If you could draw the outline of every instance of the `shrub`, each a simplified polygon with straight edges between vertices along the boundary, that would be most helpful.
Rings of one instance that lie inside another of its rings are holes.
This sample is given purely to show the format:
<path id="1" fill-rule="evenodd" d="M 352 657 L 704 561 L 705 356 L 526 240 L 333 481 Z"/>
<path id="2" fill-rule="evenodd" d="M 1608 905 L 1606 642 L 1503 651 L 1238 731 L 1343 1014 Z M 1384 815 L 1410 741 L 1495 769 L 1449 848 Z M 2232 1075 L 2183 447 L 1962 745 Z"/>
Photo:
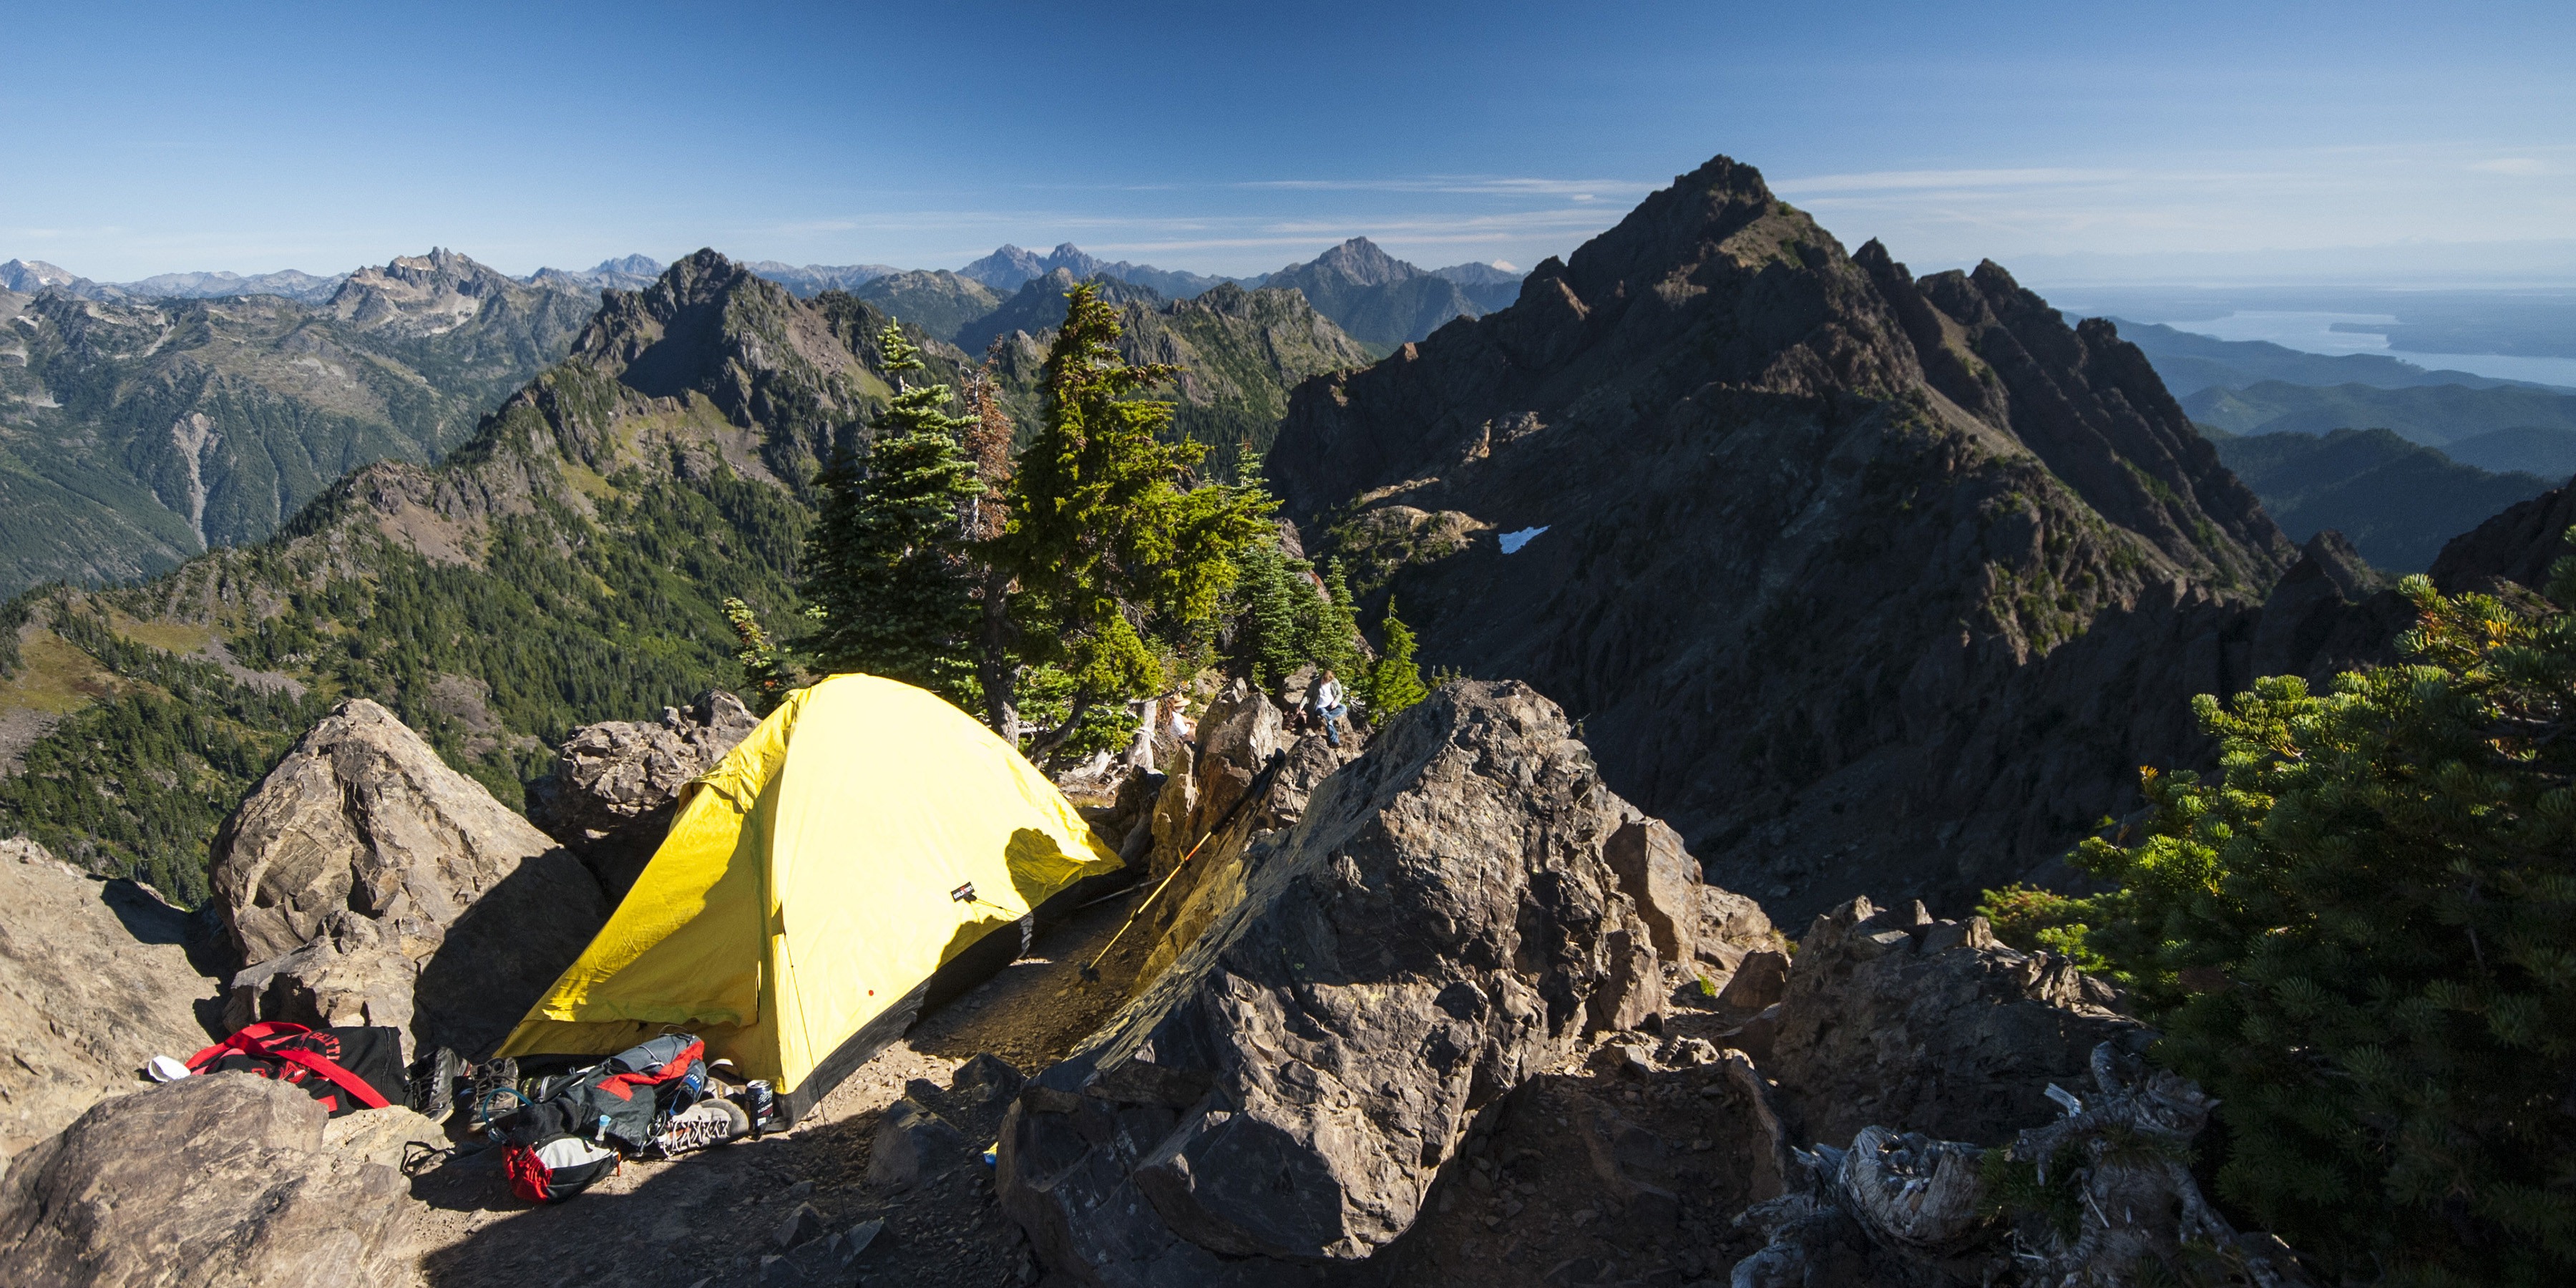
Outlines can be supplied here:
<path id="1" fill-rule="evenodd" d="M 2294 678 L 2266 678 L 2225 706 L 2203 696 L 2195 709 L 2223 749 L 2217 778 L 2141 771 L 2156 816 L 2138 845 L 2086 842 L 2083 863 L 2121 888 L 2096 901 L 2083 943 L 2109 961 L 2165 1035 L 2157 1056 L 2219 1095 L 2229 1141 L 2218 1190 L 2347 1279 L 2430 1285 L 2533 1285 L 2576 1281 L 2576 697 L 2576 558 L 2554 568 L 2546 604 L 2526 613 L 2479 594 L 2444 598 L 2420 575 L 2400 585 L 2421 616 L 2402 643 L 2415 662 L 2340 676 L 2322 697 Z"/>

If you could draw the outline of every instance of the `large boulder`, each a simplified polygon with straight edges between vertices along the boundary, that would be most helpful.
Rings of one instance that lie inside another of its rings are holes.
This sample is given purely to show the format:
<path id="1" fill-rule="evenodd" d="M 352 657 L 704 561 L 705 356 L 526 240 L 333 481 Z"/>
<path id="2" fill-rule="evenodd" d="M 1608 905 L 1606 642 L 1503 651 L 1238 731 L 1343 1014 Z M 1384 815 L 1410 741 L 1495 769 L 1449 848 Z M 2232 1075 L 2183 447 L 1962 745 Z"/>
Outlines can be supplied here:
<path id="1" fill-rule="evenodd" d="M 1906 909 L 1878 910 L 1864 897 L 1817 916 L 1793 959 L 1765 1072 L 1775 1080 L 1811 1139 L 1838 1143 L 1873 1124 L 1958 1141 L 1996 1144 L 2058 1112 L 2045 1090 L 2053 1083 L 2070 1088 L 2089 1076 L 2093 1049 L 2107 1041 L 2120 1050 L 2142 1049 L 2152 1035 L 2142 1025 L 2109 1009 L 2113 991 L 2059 955 L 2016 951 L 1996 941 L 1983 918 L 1936 921 L 1917 903 Z"/>
<path id="2" fill-rule="evenodd" d="M 212 887 L 223 925 L 246 967 L 231 984 L 225 1019 L 234 1026 L 259 1019 L 404 1027 L 416 1042 L 479 1052 L 496 1045 L 536 997 L 585 946 L 606 915 L 599 885 L 578 861 L 471 779 L 445 765 L 426 742 L 377 703 L 352 698 L 306 734 L 228 821 L 215 842 Z"/>
<path id="3" fill-rule="evenodd" d="M 620 899 L 666 836 L 682 787 L 711 768 L 755 729 L 760 720 L 733 694 L 709 690 L 684 708 L 666 708 L 659 722 L 604 721 L 577 729 L 560 749 L 552 773 L 529 790 L 529 820 L 571 850 L 596 873 L 611 905 Z"/>
<path id="4" fill-rule="evenodd" d="M 395 1169 L 326 1146 L 326 1111 L 299 1089 L 244 1072 L 184 1080 L 97 1104 L 66 1129 L 13 1159 L 0 1183 L 0 1260 L 11 1282 L 85 1288 L 160 1285 L 220 1288 L 292 1284 L 359 1288 L 405 1280 L 401 1261 L 412 1215 L 405 1181 Z"/>
<path id="5" fill-rule="evenodd" d="M 1012 1108 L 1001 1138 L 998 1191 L 1055 1272 L 1089 1286 L 1311 1283 L 1321 1268 L 1364 1260 L 1412 1226 L 1436 1171 L 1454 1153 L 1478 1109 L 1569 1057 L 1586 1031 L 1629 1026 L 1653 1011 L 1661 981 L 1650 930 L 1604 852 L 1637 813 L 1608 789 L 1560 710 L 1523 684 L 1450 684 L 1379 732 L 1369 752 L 1317 786 L 1295 826 L 1256 840 L 1244 856 L 1245 890 L 1141 996 L 1070 1058 L 1039 1075 Z"/>
<path id="6" fill-rule="evenodd" d="M 184 1059 L 210 1040 L 194 1007 L 216 993 L 216 982 L 193 968 L 186 946 L 188 917 L 133 881 L 101 881 L 57 860 L 33 841 L 13 837 L 0 845 L 0 989 L 0 1154 L 13 1154 L 60 1130 L 108 1092 L 139 1086 L 138 1068 L 157 1053 Z"/>

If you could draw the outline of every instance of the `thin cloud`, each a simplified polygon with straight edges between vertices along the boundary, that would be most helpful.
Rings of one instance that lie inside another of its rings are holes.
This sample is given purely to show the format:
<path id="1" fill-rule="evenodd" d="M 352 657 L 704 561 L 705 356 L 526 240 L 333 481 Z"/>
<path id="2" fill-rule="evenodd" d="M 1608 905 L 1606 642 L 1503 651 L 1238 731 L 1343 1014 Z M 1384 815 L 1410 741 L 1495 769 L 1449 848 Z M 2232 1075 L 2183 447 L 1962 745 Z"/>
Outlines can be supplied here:
<path id="1" fill-rule="evenodd" d="M 2472 171 L 2521 176 L 2534 176 L 2551 174 L 2555 170 L 2550 164 L 2537 158 L 2523 157 L 2505 157 L 2471 163 L 2467 168 Z"/>

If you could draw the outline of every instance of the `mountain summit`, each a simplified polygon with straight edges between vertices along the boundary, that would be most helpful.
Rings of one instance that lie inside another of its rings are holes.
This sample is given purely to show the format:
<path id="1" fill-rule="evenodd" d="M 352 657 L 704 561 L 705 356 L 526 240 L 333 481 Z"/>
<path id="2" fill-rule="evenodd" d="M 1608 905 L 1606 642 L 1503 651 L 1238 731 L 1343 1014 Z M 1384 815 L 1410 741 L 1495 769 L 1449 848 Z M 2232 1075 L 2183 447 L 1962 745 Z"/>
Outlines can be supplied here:
<path id="1" fill-rule="evenodd" d="M 2198 744 L 2186 699 L 2241 686 L 2255 605 L 2296 552 L 2190 424 L 2139 353 L 2099 320 L 2074 328 L 1996 265 L 1916 279 L 1874 242 L 1850 254 L 1807 216 L 1774 197 L 1754 169 L 1720 157 L 1662 190 L 1566 260 L 1539 264 L 1510 309 L 1443 327 L 1371 368 L 1302 386 L 1266 467 L 1312 549 L 1329 547 L 1420 631 L 1424 659 L 1481 676 L 1526 678 L 1583 720 L 1613 787 L 1683 829 L 1713 878 L 1801 916 L 1855 893 L 1958 900 L 2032 870 L 2131 797 L 2130 767 L 2188 759 Z M 1317 264 L 1383 272 L 1370 248 L 1350 243 Z"/>
<path id="2" fill-rule="evenodd" d="M 1456 317 L 1479 317 L 1485 312 L 1458 283 L 1390 256 L 1365 237 L 1353 237 L 1305 264 L 1291 264 L 1263 281 L 1266 287 L 1297 289 L 1354 338 L 1380 352 L 1425 336 Z"/>

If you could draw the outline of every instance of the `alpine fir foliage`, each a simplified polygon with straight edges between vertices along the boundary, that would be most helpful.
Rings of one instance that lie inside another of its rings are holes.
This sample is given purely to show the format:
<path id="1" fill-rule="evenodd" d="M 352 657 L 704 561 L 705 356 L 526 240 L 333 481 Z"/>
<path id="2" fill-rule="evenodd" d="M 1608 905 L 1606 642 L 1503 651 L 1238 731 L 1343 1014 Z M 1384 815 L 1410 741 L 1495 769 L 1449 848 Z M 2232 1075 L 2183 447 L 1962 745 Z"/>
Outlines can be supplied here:
<path id="1" fill-rule="evenodd" d="M 819 624 L 805 646 L 824 673 L 860 671 L 918 684 L 967 707 L 974 703 L 974 640 L 979 621 L 974 569 L 960 552 L 967 510 L 985 489 L 959 438 L 979 420 L 947 413 L 952 391 L 943 384 L 912 386 L 905 378 L 924 369 L 919 351 L 890 323 L 879 338 L 886 373 L 897 387 L 891 403 L 878 419 L 874 442 L 864 453 L 845 449 L 820 479 L 825 495 L 820 520 L 809 537 L 804 591 Z"/>
<path id="2" fill-rule="evenodd" d="M 2576 614 L 2576 557 L 2554 567 L 2546 604 L 2525 612 L 2483 595 L 2443 597 L 2420 575 L 2401 583 L 2421 617 L 2402 642 L 2415 663 L 2341 675 L 2322 697 L 2294 678 L 2268 678 L 2225 708 L 2203 696 L 2197 713 L 2224 748 L 2218 781 L 2144 771 L 2157 818 L 2138 845 L 2087 842 L 2085 864 L 2121 888 L 2086 907 L 2084 943 L 2107 959 L 2166 1033 L 2160 1056 L 2219 1095 L 2229 1134 L 2219 1190 L 2346 1279 L 2427 1285 L 2534 1285 L 2576 1282 Z"/>

